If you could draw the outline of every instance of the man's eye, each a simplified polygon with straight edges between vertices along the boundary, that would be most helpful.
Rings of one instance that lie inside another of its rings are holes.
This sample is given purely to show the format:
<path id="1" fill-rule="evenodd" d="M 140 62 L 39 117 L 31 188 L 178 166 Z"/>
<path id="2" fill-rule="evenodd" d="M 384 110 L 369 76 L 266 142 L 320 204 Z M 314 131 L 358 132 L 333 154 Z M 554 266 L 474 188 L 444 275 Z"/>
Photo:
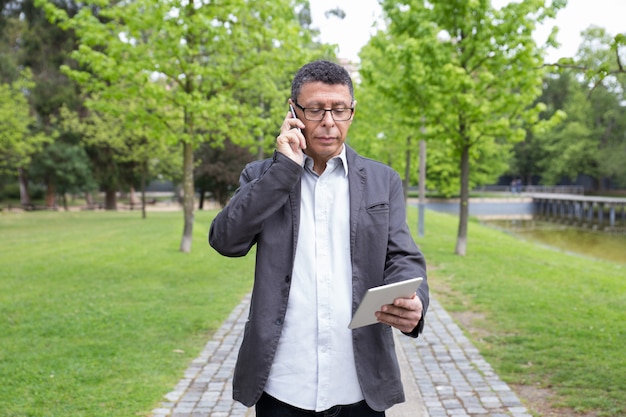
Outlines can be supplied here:
<path id="1" fill-rule="evenodd" d="M 346 109 L 348 108 L 337 108 L 332 110 L 334 114 L 341 115 L 343 115 L 350 110 Z"/>
<path id="2" fill-rule="evenodd" d="M 325 111 L 324 110 L 324 109 L 311 108 L 306 110 L 312 115 L 318 115 Z"/>

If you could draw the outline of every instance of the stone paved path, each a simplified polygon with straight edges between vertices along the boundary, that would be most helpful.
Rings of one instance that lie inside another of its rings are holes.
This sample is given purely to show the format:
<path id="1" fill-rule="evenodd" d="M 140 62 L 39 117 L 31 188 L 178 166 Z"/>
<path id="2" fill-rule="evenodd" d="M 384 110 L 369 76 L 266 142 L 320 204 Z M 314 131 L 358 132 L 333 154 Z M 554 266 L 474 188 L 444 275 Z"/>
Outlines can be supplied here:
<path id="1" fill-rule="evenodd" d="M 388 417 L 532 417 L 516 395 L 496 374 L 437 301 L 431 298 L 424 334 L 415 340 L 396 333 L 397 348 L 407 397 L 407 402 L 394 407 L 386 413 Z M 236 358 L 249 308 L 250 297 L 248 294 L 207 344 L 198 358 L 193 361 L 174 390 L 165 396 L 164 403 L 152 412 L 152 417 L 237 417 L 254 416 L 254 410 L 232 401 L 232 379 Z"/>

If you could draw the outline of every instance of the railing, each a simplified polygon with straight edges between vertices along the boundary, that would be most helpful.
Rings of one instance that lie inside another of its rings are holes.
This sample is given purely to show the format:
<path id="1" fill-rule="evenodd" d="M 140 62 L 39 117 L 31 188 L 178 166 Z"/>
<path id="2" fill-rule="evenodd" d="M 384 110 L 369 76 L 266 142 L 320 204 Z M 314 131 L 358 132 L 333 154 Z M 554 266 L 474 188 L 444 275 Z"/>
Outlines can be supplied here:
<path id="1" fill-rule="evenodd" d="M 537 193 L 532 195 L 535 207 L 535 216 L 542 219 L 602 230 L 616 231 L 621 230 L 626 231 L 626 198 L 615 198 L 582 196 L 558 194 Z"/>
<path id="2" fill-rule="evenodd" d="M 485 185 L 474 188 L 475 191 L 486 192 L 507 192 L 518 193 L 522 192 L 527 193 L 544 193 L 567 194 L 584 195 L 584 187 L 580 185 L 549 186 L 539 185 L 516 186 L 502 185 Z"/>

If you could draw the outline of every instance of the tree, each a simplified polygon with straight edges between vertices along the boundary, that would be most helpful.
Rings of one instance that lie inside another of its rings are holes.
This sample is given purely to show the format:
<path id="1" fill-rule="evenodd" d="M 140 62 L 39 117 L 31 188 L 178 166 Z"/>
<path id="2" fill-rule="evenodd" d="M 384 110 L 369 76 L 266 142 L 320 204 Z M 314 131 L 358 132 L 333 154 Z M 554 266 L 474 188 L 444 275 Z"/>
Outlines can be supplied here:
<path id="1" fill-rule="evenodd" d="M 564 180 L 575 181 L 581 174 L 594 179 L 594 189 L 601 189 L 614 181 L 619 184 L 626 176 L 626 169 L 620 160 L 626 139 L 626 108 L 623 104 L 625 99 L 626 75 L 619 72 L 621 59 L 615 39 L 602 28 L 591 27 L 582 32 L 583 41 L 574 59 L 561 60 L 561 64 L 548 66 L 553 72 L 545 76 L 543 92 L 539 100 L 547 105 L 541 117 L 547 119 L 560 112 L 567 115 L 563 123 L 535 133 L 529 132 L 525 141 L 516 148 L 515 170 L 529 177 L 540 178 L 542 183 L 555 184 Z M 564 61 L 572 64 L 563 65 Z"/>
<path id="2" fill-rule="evenodd" d="M 360 53 L 361 60 L 363 64 L 359 71 L 360 80 L 355 86 L 355 96 L 357 103 L 354 122 L 348 139 L 348 143 L 364 155 L 381 160 L 399 172 L 404 172 L 404 180 L 405 198 L 408 186 L 411 181 L 411 165 L 415 158 L 411 152 L 414 147 L 408 145 L 418 140 L 407 124 L 402 109 L 394 99 L 387 93 L 383 79 L 390 79 L 394 77 L 394 68 L 389 66 L 381 48 L 374 46 L 385 41 L 383 33 L 379 33 L 371 38 L 368 44 L 364 46 Z M 389 117 L 380 117 L 387 114 Z"/>
<path id="3" fill-rule="evenodd" d="M 534 25 L 553 15 L 563 5 L 563 1 L 553 1 L 549 7 L 542 1 L 525 1 L 509 4 L 501 9 L 492 8 L 490 0 L 409 0 L 400 4 L 391 0 L 384 0 L 381 4 L 389 20 L 388 30 L 395 42 L 387 47 L 388 59 L 402 74 L 393 81 L 393 90 L 398 91 L 398 100 L 405 108 L 414 110 L 414 119 L 425 118 L 431 135 L 454 152 L 460 174 L 460 215 L 455 254 L 466 255 L 467 227 L 469 208 L 470 166 L 487 153 L 499 157 L 508 155 L 512 144 L 521 140 L 524 134 L 522 124 L 535 122 L 542 106 L 530 107 L 541 92 L 543 52 L 536 44 L 532 36 Z"/>
<path id="4" fill-rule="evenodd" d="M 68 57 L 70 52 L 75 46 L 72 32 L 66 32 L 49 23 L 41 10 L 35 7 L 33 0 L 8 0 L 0 3 L 0 75 L 0 79 L 11 84 L 20 79 L 20 68 L 28 70 L 30 83 L 26 90 L 30 112 L 33 118 L 29 131 L 33 138 L 47 136 L 51 141 L 55 130 L 52 120 L 63 105 L 73 108 L 81 105 L 76 84 L 60 72 L 60 65 L 71 63 Z M 23 204 L 29 204 L 27 171 L 28 165 L 18 168 L 18 176 Z M 73 1 L 59 1 L 58 5 L 66 10 L 70 14 L 74 14 L 78 8 Z M 31 152 L 31 159 L 37 162 L 38 158 L 47 156 L 39 152 Z"/>
<path id="5" fill-rule="evenodd" d="M 525 139 L 521 142 L 515 144 L 512 158 L 510 164 L 509 173 L 512 177 L 519 176 L 525 184 L 536 184 L 542 177 L 544 170 L 544 160 L 550 160 L 554 155 L 548 157 L 541 138 L 547 134 L 559 124 L 555 121 L 554 126 L 547 126 L 539 132 L 527 126 Z M 570 71 L 559 75 L 549 73 L 545 75 L 542 94 L 535 103 L 543 103 L 546 107 L 539 117 L 544 121 L 558 119 L 558 123 L 566 118 L 564 109 L 570 90 L 575 87 Z"/>
<path id="6" fill-rule="evenodd" d="M 30 76 L 29 71 L 22 72 L 22 78 L 10 84 L 0 84 L 0 171 L 17 171 L 20 179 L 20 193 L 22 205 L 30 205 L 29 195 L 26 190 L 25 169 L 28 165 L 32 157 L 50 138 L 40 133 L 33 132 L 37 120 L 30 114 L 30 108 L 25 93 L 29 92 L 33 85 L 29 80 Z"/>
<path id="7" fill-rule="evenodd" d="M 160 167 L 165 163 L 170 164 L 175 154 L 173 145 L 169 145 L 159 137 L 151 137 L 155 134 L 149 126 L 142 126 L 134 120 L 130 121 L 124 115 L 132 112 L 136 103 L 130 100 L 120 100 L 115 112 L 100 112 L 95 109 L 99 106 L 93 105 L 94 109 L 83 109 L 81 115 L 66 108 L 61 109 L 59 125 L 59 135 L 79 137 L 91 160 L 95 176 L 105 192 L 105 209 L 114 211 L 117 207 L 116 193 L 123 188 L 134 188 L 138 183 L 142 193 L 142 216 L 146 219 L 145 200 L 145 187 L 148 180 L 157 175 Z"/>
<path id="8" fill-rule="evenodd" d="M 601 84 L 593 87 L 593 93 L 589 95 L 590 87 L 576 79 L 572 72 L 565 72 L 546 83 L 546 101 L 554 95 L 552 89 L 563 89 L 563 103 L 550 103 L 550 109 L 560 104 L 567 117 L 562 124 L 536 135 L 533 140 L 538 151 L 537 162 L 543 183 L 554 184 L 565 178 L 574 182 L 579 175 L 584 174 L 594 179 L 596 189 L 604 187 L 603 176 L 607 179 L 612 176 L 620 177 L 622 164 L 610 157 L 616 152 L 620 156 L 619 149 L 626 141 L 626 108 L 620 104 L 620 97 L 608 90 Z"/>
<path id="9" fill-rule="evenodd" d="M 15 52 L 16 46 L 19 42 L 20 35 L 25 29 L 25 22 L 17 16 L 4 10 L 4 7 L 0 7 L 0 84 L 11 83 L 19 78 L 20 76 L 18 57 Z"/>
<path id="10" fill-rule="evenodd" d="M 194 2 L 146 0 L 116 3 L 89 1 L 73 18 L 47 0 L 38 0 L 51 19 L 65 29 L 73 29 L 79 38 L 80 47 L 73 56 L 82 67 L 75 70 L 66 67 L 66 71 L 91 93 L 98 92 L 98 110 L 114 112 L 120 99 L 132 96 L 137 104 L 125 117 L 141 126 L 150 126 L 152 134 L 147 138 L 162 137 L 170 144 L 181 144 L 183 157 L 183 188 L 184 228 L 180 248 L 182 252 L 190 252 L 194 213 L 193 151 L 201 142 L 208 141 L 218 144 L 228 136 L 243 144 L 248 144 L 256 138 L 250 127 L 262 123 L 247 102 L 243 105 L 239 98 L 248 87 L 265 83 L 265 75 L 273 68 L 294 69 L 304 61 L 307 51 L 302 49 L 311 35 L 298 24 L 294 10 L 303 7 L 304 1 L 276 0 L 249 1 L 245 0 L 227 0 L 199 5 Z"/>
<path id="11" fill-rule="evenodd" d="M 211 192 L 216 201 L 224 208 L 232 192 L 237 188 L 240 174 L 247 163 L 253 160 L 253 155 L 248 149 L 234 144 L 227 138 L 221 147 L 214 147 L 207 143 L 201 145 L 196 152 L 196 158 L 198 162 L 194 172 L 200 192 L 200 201 L 199 208 L 203 208 L 203 199 L 206 192 Z"/>
<path id="12" fill-rule="evenodd" d="M 89 192 L 97 187 L 93 178 L 89 159 L 83 147 L 77 144 L 73 145 L 62 141 L 55 141 L 45 148 L 37 162 L 30 167 L 29 173 L 32 178 L 37 179 L 46 184 L 47 194 L 46 205 L 50 208 L 56 208 L 56 195 L 61 195 L 63 206 L 68 211 L 67 193 Z"/>
<path id="13" fill-rule="evenodd" d="M 592 26 L 582 32 L 583 40 L 578 50 L 575 60 L 576 65 L 584 68 L 585 82 L 589 88 L 589 99 L 593 115 L 592 125 L 593 134 L 597 141 L 597 173 L 601 190 L 607 182 L 601 177 L 613 178 L 618 185 L 626 186 L 626 166 L 623 162 L 624 150 L 626 147 L 626 32 L 612 37 L 604 28 Z"/>

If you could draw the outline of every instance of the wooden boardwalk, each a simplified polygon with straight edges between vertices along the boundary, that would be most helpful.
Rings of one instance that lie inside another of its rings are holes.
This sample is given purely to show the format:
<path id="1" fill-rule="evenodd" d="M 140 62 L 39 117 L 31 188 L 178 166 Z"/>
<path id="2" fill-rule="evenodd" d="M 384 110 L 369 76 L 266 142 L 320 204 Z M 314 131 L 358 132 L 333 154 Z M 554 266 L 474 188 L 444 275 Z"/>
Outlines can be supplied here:
<path id="1" fill-rule="evenodd" d="M 626 198 L 596 197 L 568 194 L 535 193 L 531 195 L 535 209 L 535 218 L 564 223 L 606 231 L 626 231 Z"/>

